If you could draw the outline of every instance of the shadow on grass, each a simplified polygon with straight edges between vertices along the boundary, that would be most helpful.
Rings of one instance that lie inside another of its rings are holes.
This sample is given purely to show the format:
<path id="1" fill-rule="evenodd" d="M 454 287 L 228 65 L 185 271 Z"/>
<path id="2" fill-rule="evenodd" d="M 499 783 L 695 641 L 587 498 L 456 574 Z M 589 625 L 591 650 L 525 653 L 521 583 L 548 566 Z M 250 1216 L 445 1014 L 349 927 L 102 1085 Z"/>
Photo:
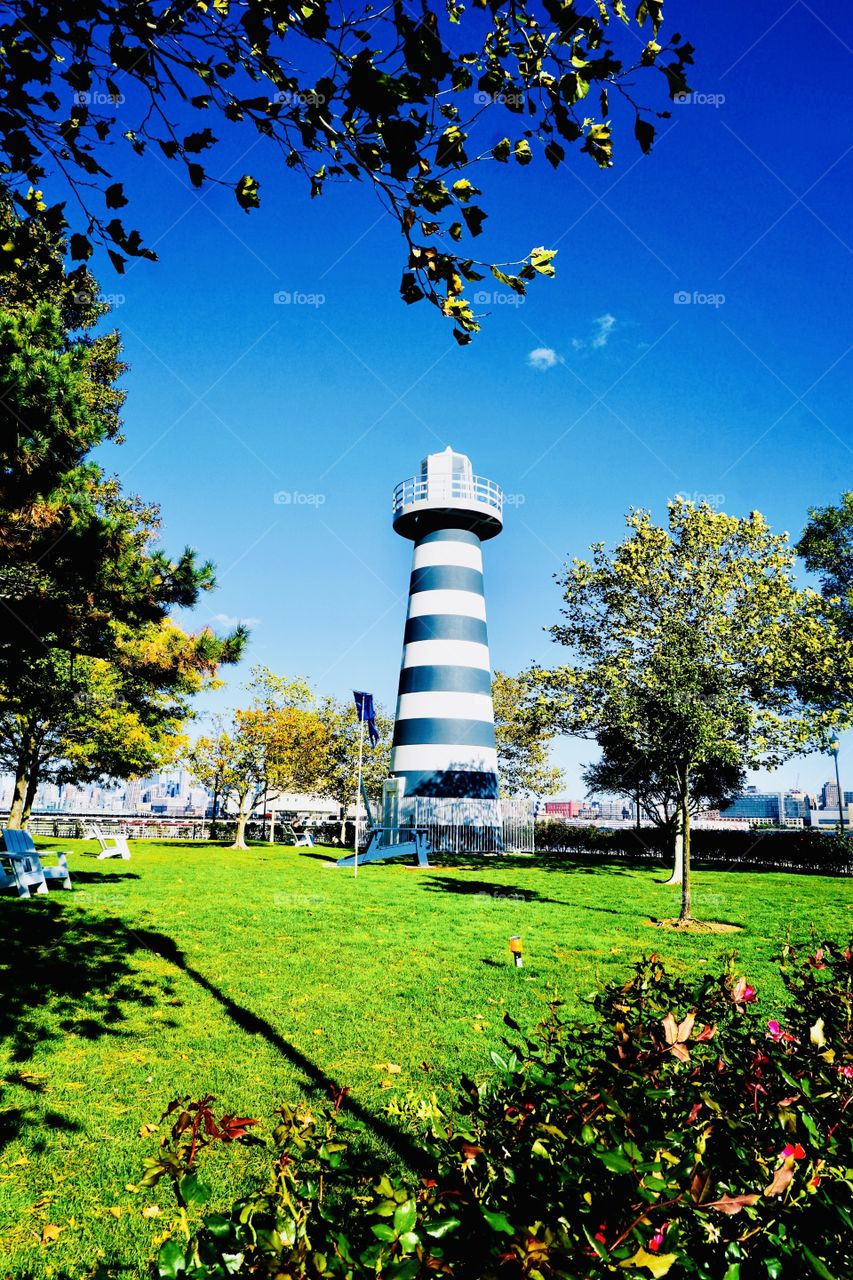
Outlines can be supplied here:
<path id="1" fill-rule="evenodd" d="M 459 879 L 431 874 L 422 883 L 422 887 L 428 892 L 443 892 L 455 894 L 487 897 L 494 901 L 513 901 L 534 902 L 542 904 L 567 905 L 561 901 L 544 896 L 536 891 L 479 879 Z"/>
<path id="2" fill-rule="evenodd" d="M 143 977 L 133 967 L 132 954 L 141 947 L 122 922 L 109 915 L 94 915 L 62 901 L 57 893 L 43 900 L 3 899 L 0 903 L 0 966 L 3 972 L 3 998 L 0 1002 L 0 1043 L 9 1061 L 0 1098 L 0 1149 L 19 1135 L 24 1128 L 40 1126 L 73 1130 L 76 1126 L 57 1111 L 45 1111 L 35 1097 L 51 1085 L 48 1075 L 26 1069 L 41 1047 L 73 1037 L 93 1041 L 106 1036 L 124 1036 L 125 1005 L 157 1006 L 163 994 L 164 984 Z M 76 873 L 76 882 L 94 886 L 125 878 L 126 873 Z"/>
<path id="3" fill-rule="evenodd" d="M 130 871 L 111 871 L 79 870 L 73 867 L 68 867 L 71 873 L 72 883 L 76 887 L 88 885 L 110 884 L 129 879 L 137 880 L 141 878 L 138 873 Z"/>
<path id="4" fill-rule="evenodd" d="M 139 943 L 179 969 L 208 994 L 217 1001 L 234 1024 L 249 1035 L 258 1035 L 300 1071 L 307 1083 L 328 1099 L 340 1086 L 322 1068 L 283 1036 L 270 1022 L 238 1003 L 191 964 L 172 938 L 167 935 L 147 930 L 136 930 L 133 935 Z M 426 1168 L 423 1154 L 414 1141 L 400 1130 L 347 1095 L 343 1100 L 341 1109 L 380 1139 L 413 1170 L 420 1171 Z"/>
<path id="5" fill-rule="evenodd" d="M 533 854 L 433 854 L 433 866 L 435 870 L 471 871 L 499 871 L 514 870 L 593 874 L 603 871 L 613 874 L 630 875 L 633 871 L 661 871 L 667 863 L 656 859 L 635 857 L 615 858 L 586 857 L 574 854 L 541 852 Z"/>

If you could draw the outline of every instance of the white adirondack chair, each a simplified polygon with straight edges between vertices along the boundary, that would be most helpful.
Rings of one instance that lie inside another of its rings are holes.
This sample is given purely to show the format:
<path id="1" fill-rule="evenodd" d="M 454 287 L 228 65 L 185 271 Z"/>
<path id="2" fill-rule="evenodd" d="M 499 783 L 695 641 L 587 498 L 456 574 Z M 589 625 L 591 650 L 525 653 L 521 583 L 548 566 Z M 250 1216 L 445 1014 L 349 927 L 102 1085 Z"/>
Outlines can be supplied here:
<path id="1" fill-rule="evenodd" d="M 114 834 L 104 835 L 98 823 L 92 823 L 85 832 L 84 838 L 96 840 L 101 848 L 97 856 L 99 860 L 114 857 L 119 857 L 125 860 L 129 860 L 131 855 L 128 844 L 128 836 L 121 834 Z"/>
<path id="2" fill-rule="evenodd" d="M 18 858 L 29 864 L 26 874 L 34 874 L 41 877 L 43 888 L 36 887 L 37 894 L 47 892 L 46 882 L 55 880 L 60 882 L 64 889 L 71 890 L 72 885 L 67 863 L 67 851 L 43 850 L 44 857 L 56 857 L 56 865 L 44 865 L 42 854 L 37 851 L 30 833 L 19 829 L 3 829 L 3 838 L 6 854 L 13 862 Z M 38 878 L 30 883 L 38 884 Z M 28 892 L 19 896 L 29 896 Z"/>

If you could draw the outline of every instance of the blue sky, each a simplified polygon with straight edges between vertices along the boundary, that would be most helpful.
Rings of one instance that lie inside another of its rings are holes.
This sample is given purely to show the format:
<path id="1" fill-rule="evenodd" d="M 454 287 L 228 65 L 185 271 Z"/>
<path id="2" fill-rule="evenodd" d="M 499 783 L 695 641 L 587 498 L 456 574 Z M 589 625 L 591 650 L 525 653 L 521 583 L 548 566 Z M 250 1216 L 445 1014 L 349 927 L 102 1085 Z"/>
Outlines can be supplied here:
<path id="1" fill-rule="evenodd" d="M 675 106 L 651 157 L 643 158 L 623 127 L 609 173 L 577 153 L 555 175 L 539 155 L 528 169 L 497 167 L 481 176 L 488 221 L 483 253 L 509 260 L 540 244 L 558 248 L 556 280 L 537 282 L 521 306 L 499 301 L 471 347 L 457 348 L 447 324 L 425 303 L 408 309 L 398 299 L 402 238 L 366 190 L 336 188 L 312 203 L 299 179 L 285 171 L 247 136 L 229 140 L 219 162 L 234 178 L 248 169 L 262 181 L 262 208 L 246 217 L 227 191 L 192 192 L 177 169 L 152 157 L 126 168 L 132 212 L 162 261 L 133 263 L 123 279 L 95 260 L 104 292 L 118 297 L 114 315 L 130 360 L 125 444 L 103 455 L 128 488 L 162 503 L 166 547 L 193 545 L 218 564 L 220 587 L 192 620 L 253 619 L 250 655 L 214 703 L 235 704 L 247 666 L 262 662 L 340 695 L 362 686 L 392 705 L 399 666 L 410 548 L 390 530 L 390 496 L 395 482 L 415 472 L 423 455 L 451 443 L 512 496 L 503 533 L 485 552 L 493 664 L 510 671 L 561 657 L 543 629 L 557 619 L 560 600 L 553 574 L 594 540 L 618 541 L 628 506 L 650 507 L 660 519 L 672 495 L 706 496 L 733 514 L 759 508 L 776 528 L 799 535 L 809 505 L 825 504 L 853 485 L 851 426 L 853 100 L 833 90 L 853 74 L 853 23 L 797 0 L 787 8 L 725 0 L 711 9 L 670 0 L 667 20 L 696 44 L 695 101 Z M 831 762 L 820 757 L 790 762 L 772 785 L 820 786 Z M 579 763 L 595 756 L 592 744 L 563 741 L 554 756 L 568 770 L 567 794 L 580 795 Z"/>

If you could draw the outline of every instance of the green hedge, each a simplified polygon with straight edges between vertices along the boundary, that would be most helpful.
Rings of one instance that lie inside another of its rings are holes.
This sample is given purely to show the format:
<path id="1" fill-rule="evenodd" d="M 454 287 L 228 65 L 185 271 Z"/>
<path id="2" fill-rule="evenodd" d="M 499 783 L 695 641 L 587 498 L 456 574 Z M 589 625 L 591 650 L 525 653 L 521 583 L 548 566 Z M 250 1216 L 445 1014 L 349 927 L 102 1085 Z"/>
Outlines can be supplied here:
<path id="1" fill-rule="evenodd" d="M 808 829 L 739 831 L 695 829 L 691 838 L 692 862 L 698 868 L 777 870 L 802 873 L 848 875 L 853 871 L 853 838 Z M 672 860 L 671 835 L 658 828 L 603 830 L 594 826 L 578 826 L 547 820 L 536 825 L 536 849 L 540 852 L 601 860 L 627 860 L 666 865 Z"/>

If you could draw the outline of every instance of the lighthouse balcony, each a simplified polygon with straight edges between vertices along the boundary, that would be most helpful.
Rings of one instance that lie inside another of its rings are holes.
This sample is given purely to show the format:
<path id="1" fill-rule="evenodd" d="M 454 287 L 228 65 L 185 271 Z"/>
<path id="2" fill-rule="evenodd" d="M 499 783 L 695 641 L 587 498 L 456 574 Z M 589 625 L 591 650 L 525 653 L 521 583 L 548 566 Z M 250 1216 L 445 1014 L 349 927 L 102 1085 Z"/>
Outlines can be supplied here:
<path id="1" fill-rule="evenodd" d="M 393 526 L 396 532 L 407 538 L 416 539 L 438 528 L 463 528 L 475 533 L 482 541 L 495 536 L 502 530 L 503 491 L 494 481 L 480 476 L 426 475 L 407 478 L 395 487 L 392 500 Z"/>

